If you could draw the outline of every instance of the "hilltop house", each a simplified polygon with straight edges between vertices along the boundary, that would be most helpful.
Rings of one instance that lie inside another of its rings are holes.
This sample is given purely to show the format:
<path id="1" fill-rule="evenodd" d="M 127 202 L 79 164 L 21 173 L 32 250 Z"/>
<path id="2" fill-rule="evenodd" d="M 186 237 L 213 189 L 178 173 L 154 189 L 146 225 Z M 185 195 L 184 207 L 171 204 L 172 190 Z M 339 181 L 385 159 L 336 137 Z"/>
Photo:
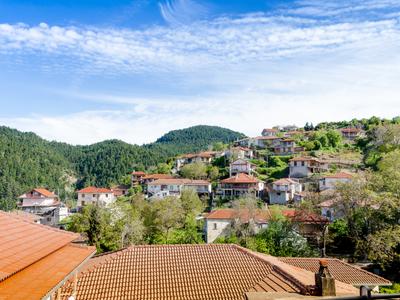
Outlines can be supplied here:
<path id="1" fill-rule="evenodd" d="M 239 173 L 245 173 L 250 175 L 255 172 L 256 165 L 246 160 L 242 159 L 238 159 L 236 160 L 230 164 L 229 169 L 230 176 L 233 176 Z"/>
<path id="2" fill-rule="evenodd" d="M 347 183 L 351 181 L 353 177 L 350 173 L 340 172 L 335 174 L 325 175 L 320 179 L 319 180 L 319 189 L 320 191 L 329 190 L 334 190 L 338 182 L 339 183 Z"/>
<path id="3" fill-rule="evenodd" d="M 209 213 L 205 218 L 205 235 L 207 243 L 213 243 L 218 237 L 222 237 L 229 233 L 229 230 L 235 221 L 241 222 L 243 224 L 249 224 L 252 228 L 255 234 L 262 229 L 266 227 L 269 219 L 270 219 L 270 214 L 268 210 L 264 210 L 258 209 L 252 211 L 248 209 L 242 209 L 238 210 L 234 209 L 218 209 Z"/>
<path id="4" fill-rule="evenodd" d="M 280 131 L 274 128 L 265 128 L 264 130 L 263 128 L 262 135 L 263 136 L 276 136 L 279 132 Z"/>
<path id="5" fill-rule="evenodd" d="M 285 178 L 273 182 L 271 187 L 269 189 L 269 204 L 278 204 L 287 205 L 295 200 L 295 194 L 299 195 L 302 191 L 302 186 L 297 179 Z"/>
<path id="6" fill-rule="evenodd" d="M 353 141 L 361 135 L 362 131 L 361 129 L 357 128 L 347 127 L 349 128 L 344 128 L 340 129 L 340 131 L 342 135 L 343 138 L 350 141 Z"/>
<path id="7" fill-rule="evenodd" d="M 180 196 L 182 191 L 185 189 L 192 189 L 196 191 L 200 195 L 211 195 L 211 182 L 204 180 L 195 180 L 180 178 L 175 178 L 171 179 L 159 179 L 147 184 L 147 193 L 149 197 L 155 196 L 161 198 L 171 195 L 176 196 Z"/>
<path id="8" fill-rule="evenodd" d="M 290 169 L 289 177 L 300 178 L 304 177 L 308 177 L 316 173 L 326 172 L 328 170 L 328 166 L 327 163 L 323 162 L 316 158 L 312 157 L 293 157 L 289 162 L 289 171 Z"/>
<path id="9" fill-rule="evenodd" d="M 40 223 L 44 225 L 54 226 L 58 226 L 61 221 L 68 216 L 68 209 L 65 205 L 60 202 L 59 197 L 55 194 L 43 188 L 35 188 L 24 194 L 19 196 L 19 200 L 18 206 L 22 211 L 40 216 Z"/>
<path id="10" fill-rule="evenodd" d="M 128 195 L 129 189 L 132 187 L 128 185 L 120 184 L 122 185 L 113 186 L 111 189 L 114 194 L 115 197 L 125 196 Z"/>
<path id="11" fill-rule="evenodd" d="M 95 204 L 103 206 L 106 206 L 112 203 L 116 200 L 116 198 L 112 190 L 105 188 L 99 188 L 91 186 L 85 188 L 78 191 L 78 196 L 77 207 L 80 208 L 88 204 Z"/>
<path id="12" fill-rule="evenodd" d="M 252 137 L 243 139 L 235 142 L 235 144 L 244 147 L 254 147 L 264 149 L 269 147 L 269 146 L 273 141 L 282 139 L 282 138 L 274 136 L 260 136 L 256 137 Z"/>
<path id="13" fill-rule="evenodd" d="M 221 181 L 218 187 L 217 194 L 223 197 L 236 197 L 248 194 L 252 194 L 257 197 L 262 197 L 264 189 L 264 183 L 256 178 L 250 175 L 243 173 L 239 173 L 234 176 L 228 178 Z"/>
<path id="14" fill-rule="evenodd" d="M 304 151 L 304 147 L 298 147 L 295 142 L 295 140 L 290 138 L 281 138 L 283 139 L 276 140 L 272 147 L 271 147 L 273 151 L 276 155 L 290 155 L 298 153 Z"/>
<path id="15" fill-rule="evenodd" d="M 26 220 L 25 217 L 0 211 L 0 226 L 1 230 L 0 239 L 0 299 L 23 300 L 27 299 L 34 300 L 42 299 L 49 300 L 61 299 L 60 287 L 70 279 L 73 286 L 76 282 L 76 275 L 80 272 L 82 265 L 96 252 L 95 248 L 73 243 L 80 237 L 78 234 L 41 225 Z M 76 291 L 72 289 L 71 294 Z"/>

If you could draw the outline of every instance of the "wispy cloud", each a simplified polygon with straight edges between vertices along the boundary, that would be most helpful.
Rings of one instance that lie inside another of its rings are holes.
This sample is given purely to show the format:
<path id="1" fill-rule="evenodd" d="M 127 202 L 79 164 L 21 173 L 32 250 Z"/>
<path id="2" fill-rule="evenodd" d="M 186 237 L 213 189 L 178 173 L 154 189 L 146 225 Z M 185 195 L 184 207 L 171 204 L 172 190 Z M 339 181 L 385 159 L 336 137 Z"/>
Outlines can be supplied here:
<path id="1" fill-rule="evenodd" d="M 192 23 L 207 16 L 209 10 L 206 6 L 202 5 L 197 2 L 193 0 L 167 0 L 159 3 L 160 11 L 162 16 L 166 22 L 172 25 L 179 25 L 188 24 Z"/>

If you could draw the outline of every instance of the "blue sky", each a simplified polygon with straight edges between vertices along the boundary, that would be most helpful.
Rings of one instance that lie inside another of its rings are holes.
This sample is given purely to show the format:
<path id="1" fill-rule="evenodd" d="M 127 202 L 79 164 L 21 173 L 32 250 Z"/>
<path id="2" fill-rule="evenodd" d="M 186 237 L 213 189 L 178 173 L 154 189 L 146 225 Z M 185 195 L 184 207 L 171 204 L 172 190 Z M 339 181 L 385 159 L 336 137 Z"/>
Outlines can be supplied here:
<path id="1" fill-rule="evenodd" d="M 257 135 L 265 127 L 277 125 L 347 119 L 373 116 L 392 117 L 400 114 L 400 2 L 396 0 L 301 0 L 295 1 L 233 0 L 229 1 L 165 0 L 137 0 L 110 1 L 106 0 L 56 1 L 0 0 L 0 124 L 26 131 L 33 131 L 48 139 L 78 144 L 88 144 L 111 138 L 118 138 L 128 142 L 141 144 L 153 141 L 167 131 L 199 124 L 219 125 L 243 132 L 249 135 Z"/>

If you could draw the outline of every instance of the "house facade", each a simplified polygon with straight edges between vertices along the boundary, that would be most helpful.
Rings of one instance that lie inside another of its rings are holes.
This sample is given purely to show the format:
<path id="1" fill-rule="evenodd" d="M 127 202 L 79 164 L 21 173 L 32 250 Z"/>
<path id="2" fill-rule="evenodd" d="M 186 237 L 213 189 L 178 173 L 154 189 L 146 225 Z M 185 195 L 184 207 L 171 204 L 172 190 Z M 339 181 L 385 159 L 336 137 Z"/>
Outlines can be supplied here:
<path id="1" fill-rule="evenodd" d="M 68 217 L 68 208 L 64 204 L 60 202 L 59 197 L 55 194 L 43 188 L 35 188 L 24 194 L 19 197 L 19 201 L 18 206 L 22 211 L 40 216 L 41 217 L 40 222 L 41 224 L 50 226 L 57 227 L 62 220 Z"/>
<path id="2" fill-rule="evenodd" d="M 349 141 L 353 141 L 361 135 L 362 131 L 362 130 L 358 128 L 354 128 L 348 127 L 350 128 L 344 128 L 340 129 L 340 131 L 342 135 L 343 138 Z"/>
<path id="3" fill-rule="evenodd" d="M 328 175 L 323 176 L 319 181 L 319 189 L 320 191 L 329 190 L 334 190 L 336 187 L 338 183 L 348 183 L 352 180 L 353 176 L 351 174 L 343 172 L 339 172 L 339 173 Z"/>
<path id="4" fill-rule="evenodd" d="M 285 205 L 292 202 L 296 200 L 295 196 L 302 194 L 302 186 L 298 180 L 289 178 L 283 178 L 272 183 L 272 185 L 269 189 L 269 204 L 278 204 Z"/>
<path id="5" fill-rule="evenodd" d="M 228 150 L 225 152 L 225 156 L 229 159 L 251 159 L 254 157 L 254 153 L 252 149 L 247 147 L 237 146 L 238 147 L 233 147 Z"/>
<path id="6" fill-rule="evenodd" d="M 145 175 L 146 177 L 146 173 L 141 171 L 135 171 L 131 173 L 131 182 L 132 186 L 138 185 L 142 183 L 142 179 Z"/>
<path id="7" fill-rule="evenodd" d="M 222 237 L 228 235 L 231 227 L 235 221 L 239 221 L 245 224 L 250 224 L 254 233 L 258 233 L 262 229 L 267 227 L 268 221 L 270 218 L 270 214 L 268 210 L 263 210 L 259 209 L 252 211 L 248 209 L 218 209 L 209 213 L 205 218 L 205 227 L 204 227 L 206 242 L 209 243 L 213 243 L 217 238 Z"/>
<path id="8" fill-rule="evenodd" d="M 290 169 L 289 177 L 294 178 L 299 178 L 308 177 L 316 173 L 320 173 L 328 171 L 328 167 L 327 163 L 323 162 L 316 158 L 312 157 L 294 157 L 296 158 L 292 158 L 289 162 L 289 171 Z"/>
<path id="9" fill-rule="evenodd" d="M 297 146 L 295 140 L 290 138 L 281 138 L 283 139 L 276 140 L 276 142 L 272 145 L 271 150 L 277 155 L 290 155 L 298 153 L 304 151 L 304 147 L 301 147 Z"/>
<path id="10" fill-rule="evenodd" d="M 180 196 L 182 191 L 185 189 L 192 189 L 196 191 L 200 195 L 210 195 L 212 190 L 211 189 L 211 182 L 204 180 L 195 180 L 179 178 L 172 179 L 160 179 L 152 182 L 147 185 L 147 193 L 149 197 L 158 196 L 162 197 L 169 196 Z"/>
<path id="11" fill-rule="evenodd" d="M 215 158 L 224 154 L 225 153 L 214 151 L 205 151 L 200 153 L 192 154 L 187 154 L 177 158 L 176 163 L 176 171 L 180 171 L 180 170 L 184 165 L 192 163 L 199 163 L 210 164 L 214 158 Z"/>
<path id="12" fill-rule="evenodd" d="M 255 172 L 256 165 L 246 160 L 242 159 L 238 159 L 236 160 L 230 164 L 229 169 L 230 176 L 233 176 L 239 173 L 245 173 L 250 175 Z"/>
<path id="13" fill-rule="evenodd" d="M 87 187 L 78 191 L 78 196 L 77 207 L 83 207 L 86 205 L 91 204 L 95 204 L 103 206 L 106 206 L 112 203 L 116 200 L 116 198 L 112 190 L 105 188 L 99 188 L 91 186 L 92 187 Z"/>
<path id="14" fill-rule="evenodd" d="M 279 130 L 274 128 L 265 128 L 264 130 L 263 128 L 262 135 L 263 136 L 276 136 L 279 132 Z"/>
<path id="15" fill-rule="evenodd" d="M 262 197 L 264 189 L 264 183 L 256 178 L 250 175 L 243 173 L 239 173 L 234 176 L 228 178 L 221 181 L 218 187 L 217 194 L 223 197 L 237 197 L 245 195 L 253 195 L 257 197 Z"/>

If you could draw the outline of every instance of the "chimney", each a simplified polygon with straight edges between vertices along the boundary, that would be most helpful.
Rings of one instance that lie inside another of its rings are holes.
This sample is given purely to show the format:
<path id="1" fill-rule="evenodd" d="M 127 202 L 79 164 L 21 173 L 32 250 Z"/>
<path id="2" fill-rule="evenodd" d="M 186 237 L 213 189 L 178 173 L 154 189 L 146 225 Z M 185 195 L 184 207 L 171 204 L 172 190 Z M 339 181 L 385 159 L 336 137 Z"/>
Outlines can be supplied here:
<path id="1" fill-rule="evenodd" d="M 315 278 L 317 291 L 317 296 L 336 296 L 335 280 L 330 273 L 328 269 L 328 261 L 324 259 L 320 259 L 320 265 L 319 272 L 315 274 Z"/>

